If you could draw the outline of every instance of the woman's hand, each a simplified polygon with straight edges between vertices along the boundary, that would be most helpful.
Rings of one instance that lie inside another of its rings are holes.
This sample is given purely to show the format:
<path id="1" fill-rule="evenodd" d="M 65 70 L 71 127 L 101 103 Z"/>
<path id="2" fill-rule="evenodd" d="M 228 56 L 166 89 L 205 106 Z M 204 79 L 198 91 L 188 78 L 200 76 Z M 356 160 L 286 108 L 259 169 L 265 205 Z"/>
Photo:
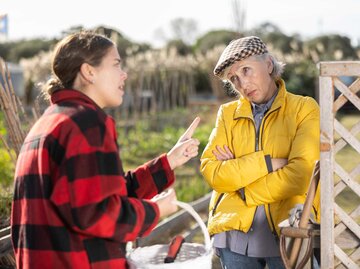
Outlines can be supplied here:
<path id="1" fill-rule="evenodd" d="M 158 205 L 160 213 L 160 217 L 168 216 L 169 215 L 176 212 L 177 210 L 177 205 L 172 202 L 177 200 L 176 195 L 176 194 L 174 189 L 171 188 L 155 196 L 150 200 Z"/>
<path id="2" fill-rule="evenodd" d="M 197 139 L 191 138 L 200 121 L 200 117 L 196 117 L 192 123 L 180 138 L 173 148 L 169 151 L 167 155 L 168 161 L 172 170 L 182 165 L 188 161 L 192 158 L 198 155 L 198 147 L 200 143 Z"/>
<path id="3" fill-rule="evenodd" d="M 216 146 L 216 150 L 213 150 L 212 152 L 216 158 L 217 160 L 222 161 L 228 160 L 230 159 L 234 159 L 234 154 L 232 153 L 227 145 L 223 145 L 225 146 L 222 148 L 220 146 Z"/>

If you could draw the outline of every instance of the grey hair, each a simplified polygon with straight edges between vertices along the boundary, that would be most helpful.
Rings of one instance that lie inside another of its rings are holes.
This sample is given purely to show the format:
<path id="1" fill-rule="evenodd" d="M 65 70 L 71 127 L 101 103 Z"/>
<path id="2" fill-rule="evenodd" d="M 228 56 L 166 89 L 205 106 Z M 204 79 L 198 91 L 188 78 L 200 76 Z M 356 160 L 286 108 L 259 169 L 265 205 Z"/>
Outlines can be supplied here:
<path id="1" fill-rule="evenodd" d="M 271 78 L 275 81 L 277 81 L 282 78 L 281 77 L 284 71 L 284 68 L 286 64 L 282 62 L 277 60 L 274 56 L 269 53 L 266 53 L 261 55 L 256 55 L 250 56 L 259 61 L 265 61 L 269 57 L 273 64 L 273 69 L 271 73 L 270 74 Z M 231 65 L 224 70 L 223 75 L 221 79 L 223 80 L 224 84 L 224 88 L 228 95 L 231 96 L 235 96 L 237 97 L 241 94 L 236 89 L 233 84 L 229 81 L 227 77 L 229 70 L 230 72 Z"/>
<path id="2" fill-rule="evenodd" d="M 273 79 L 275 81 L 279 80 L 284 71 L 285 63 L 279 61 L 278 62 L 274 56 L 268 53 L 267 53 L 260 55 L 256 55 L 255 58 L 259 58 L 263 60 L 264 60 L 268 57 L 269 57 L 273 64 L 273 69 L 270 75 Z"/>

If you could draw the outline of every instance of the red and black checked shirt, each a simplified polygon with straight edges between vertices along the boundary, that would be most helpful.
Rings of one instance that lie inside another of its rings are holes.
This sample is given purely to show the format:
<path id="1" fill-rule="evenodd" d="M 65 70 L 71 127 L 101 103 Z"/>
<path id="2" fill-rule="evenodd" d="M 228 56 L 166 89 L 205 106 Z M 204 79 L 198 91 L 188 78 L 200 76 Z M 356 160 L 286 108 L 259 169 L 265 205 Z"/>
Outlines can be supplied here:
<path id="1" fill-rule="evenodd" d="M 159 215 L 158 207 L 148 200 L 169 186 L 174 182 L 174 174 L 165 155 L 151 161 L 128 173 L 123 172 L 118 147 L 114 121 L 88 97 L 75 90 L 62 90 L 54 93 L 51 100 L 52 104 L 33 127 L 26 138 L 18 158 L 15 175 L 14 196 L 11 219 L 12 229 L 12 240 L 18 268 L 33 268 L 48 269 L 75 268 L 79 269 L 96 268 L 127 268 L 125 256 L 125 243 L 141 236 L 149 234 L 158 221 Z"/>

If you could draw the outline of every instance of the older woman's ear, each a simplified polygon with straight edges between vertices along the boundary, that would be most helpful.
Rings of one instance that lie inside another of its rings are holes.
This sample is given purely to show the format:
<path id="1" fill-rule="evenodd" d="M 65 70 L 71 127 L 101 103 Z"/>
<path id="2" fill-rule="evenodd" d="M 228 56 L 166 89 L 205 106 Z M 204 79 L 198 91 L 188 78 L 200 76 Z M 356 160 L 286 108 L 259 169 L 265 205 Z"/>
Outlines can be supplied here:
<path id="1" fill-rule="evenodd" d="M 271 75 L 273 73 L 274 69 L 274 63 L 273 59 L 269 54 L 268 57 L 266 59 L 267 66 L 269 75 Z"/>

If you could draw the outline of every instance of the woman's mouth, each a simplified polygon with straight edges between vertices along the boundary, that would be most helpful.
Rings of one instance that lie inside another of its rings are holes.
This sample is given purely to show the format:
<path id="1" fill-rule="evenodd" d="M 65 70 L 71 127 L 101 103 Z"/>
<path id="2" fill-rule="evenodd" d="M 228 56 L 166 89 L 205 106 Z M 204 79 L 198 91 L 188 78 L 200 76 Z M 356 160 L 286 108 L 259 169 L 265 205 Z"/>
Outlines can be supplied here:
<path id="1" fill-rule="evenodd" d="M 251 90 L 253 91 L 249 91 L 247 94 L 248 97 L 251 97 L 255 95 L 256 94 L 256 90 Z"/>

